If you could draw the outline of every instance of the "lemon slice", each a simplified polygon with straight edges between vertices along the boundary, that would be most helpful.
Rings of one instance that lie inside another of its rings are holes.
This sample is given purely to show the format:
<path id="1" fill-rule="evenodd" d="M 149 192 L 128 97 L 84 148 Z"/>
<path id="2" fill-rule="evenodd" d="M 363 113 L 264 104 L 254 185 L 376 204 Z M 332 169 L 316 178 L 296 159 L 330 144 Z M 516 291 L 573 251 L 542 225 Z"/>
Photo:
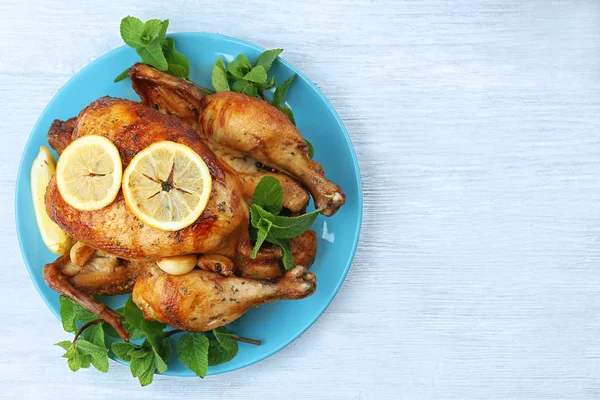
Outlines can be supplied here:
<path id="1" fill-rule="evenodd" d="M 124 172 L 122 186 L 124 197 L 127 205 L 140 220 L 153 227 L 163 230 L 173 231 L 185 228 L 195 222 L 205 209 L 209 199 L 212 187 L 212 179 L 206 165 L 202 159 L 195 151 L 184 145 L 169 141 L 163 141 L 152 144 L 136 155 Z"/>
<path id="2" fill-rule="evenodd" d="M 32 164 L 31 173 L 31 189 L 33 206 L 36 219 L 41 236 L 43 241 L 50 251 L 57 254 L 63 254 L 70 250 L 71 244 L 71 238 L 54 222 L 49 217 L 46 211 L 44 197 L 47 186 L 52 176 L 55 172 L 56 164 L 54 158 L 46 146 L 41 146 L 38 155 Z"/>
<path id="3" fill-rule="evenodd" d="M 72 142 L 63 152 L 58 160 L 56 176 L 59 192 L 67 203 L 78 210 L 88 211 L 101 209 L 114 201 L 120 189 L 122 173 L 122 165 L 119 153 L 115 145 L 106 137 L 91 135 L 82 137 Z"/>

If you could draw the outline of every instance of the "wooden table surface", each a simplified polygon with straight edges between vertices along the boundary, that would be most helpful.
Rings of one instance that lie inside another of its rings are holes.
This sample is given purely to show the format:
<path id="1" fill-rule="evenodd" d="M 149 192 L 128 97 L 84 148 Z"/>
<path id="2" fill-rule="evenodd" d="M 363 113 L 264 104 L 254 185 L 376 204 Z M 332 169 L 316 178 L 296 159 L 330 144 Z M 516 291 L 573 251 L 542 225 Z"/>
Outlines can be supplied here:
<path id="1" fill-rule="evenodd" d="M 0 385 L 3 398 L 23 399 L 90 398 L 306 399 L 497 398 L 546 399 L 598 398 L 600 394 L 600 7 L 599 1 L 311 1 L 184 1 L 156 2 L 124 0 L 92 2 L 3 0 L 0 4 L 2 49 L 0 54 L 0 133 L 4 139 L 0 155 L 1 251 L 4 261 L 4 277 L 0 282 Z M 108 375 L 89 370 L 71 374 L 54 343 L 65 338 L 61 327 L 38 295 L 26 272 L 16 240 L 13 206 L 15 182 L 20 155 L 30 131 L 46 104 L 65 82 L 89 62 L 121 44 L 118 29 L 119 20 L 128 14 L 171 19 L 170 31 L 208 31 L 232 35 L 269 48 L 284 47 L 285 57 L 315 81 L 334 105 L 349 130 L 358 155 L 364 184 L 365 214 L 359 249 L 345 284 L 325 314 L 298 340 L 272 357 L 242 370 L 201 380 L 157 376 L 152 386 L 141 389 L 125 367 L 111 361 Z"/>

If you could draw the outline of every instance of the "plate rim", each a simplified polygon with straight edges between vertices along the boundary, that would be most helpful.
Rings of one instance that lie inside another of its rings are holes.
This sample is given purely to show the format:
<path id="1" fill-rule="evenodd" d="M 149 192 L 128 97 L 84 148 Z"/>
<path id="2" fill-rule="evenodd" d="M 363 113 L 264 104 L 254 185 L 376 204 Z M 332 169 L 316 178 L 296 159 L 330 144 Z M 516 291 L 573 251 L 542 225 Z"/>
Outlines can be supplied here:
<path id="1" fill-rule="evenodd" d="M 261 361 L 277 353 L 292 343 L 308 330 L 323 314 L 337 295 L 347 276 L 352 265 L 359 243 L 363 217 L 363 199 L 362 178 L 356 152 L 348 131 L 339 115 L 329 100 L 317 86 L 305 73 L 280 56 L 278 61 L 300 76 L 323 101 L 341 128 L 345 140 L 349 148 L 358 189 L 357 206 L 357 223 L 354 238 L 348 260 L 338 282 L 327 300 L 322 303 L 315 318 L 310 321 L 287 340 L 270 352 L 251 361 L 243 362 L 235 367 L 225 368 L 218 372 L 208 371 L 207 376 L 223 374 L 245 368 Z M 38 129 L 43 115 L 65 87 L 72 84 L 87 68 L 116 52 L 128 46 L 122 45 L 104 53 L 85 65 L 62 85 L 46 105 L 38 117 L 30 132 L 22 152 L 16 178 L 14 204 L 15 225 L 20 252 L 31 281 L 48 308 L 60 321 L 59 311 L 55 311 L 49 300 L 44 294 L 39 284 L 34 278 L 34 272 L 30 264 L 24 245 L 25 227 L 21 227 L 20 221 L 19 198 L 24 184 L 21 176 L 26 172 L 24 163 L 25 155 L 32 145 L 33 138 L 32 133 Z M 200 31 L 171 32 L 168 37 L 213 38 L 246 46 L 262 52 L 266 49 L 251 42 L 231 36 L 215 33 Z M 195 377 L 195 374 L 170 373 L 168 370 L 159 375 L 183 377 Z M 124 365 L 129 365 L 124 360 L 110 356 L 111 359 Z"/>

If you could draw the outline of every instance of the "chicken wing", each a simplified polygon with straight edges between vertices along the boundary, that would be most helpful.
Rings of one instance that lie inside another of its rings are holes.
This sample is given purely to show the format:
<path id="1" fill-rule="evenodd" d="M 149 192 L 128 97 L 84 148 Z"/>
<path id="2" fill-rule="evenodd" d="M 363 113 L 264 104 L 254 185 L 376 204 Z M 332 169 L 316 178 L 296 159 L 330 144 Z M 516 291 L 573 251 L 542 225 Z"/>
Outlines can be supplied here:
<path id="1" fill-rule="evenodd" d="M 146 319 L 159 321 L 187 331 L 207 331 L 229 323 L 238 318 L 250 308 L 280 299 L 300 299 L 311 295 L 316 289 L 316 280 L 314 275 L 300 265 L 287 272 L 278 282 L 268 282 L 236 277 L 228 277 L 215 273 L 197 269 L 185 275 L 168 275 L 155 266 L 150 266 L 141 273 L 134 287 L 132 298 L 142 311 Z"/>
<path id="2" fill-rule="evenodd" d="M 129 333 L 122 325 L 121 317 L 106 305 L 94 299 L 86 292 L 85 287 L 94 294 L 117 294 L 131 291 L 131 287 L 137 276 L 137 270 L 122 266 L 106 269 L 102 271 L 94 271 L 98 266 L 91 266 L 92 273 L 82 269 L 70 262 L 68 252 L 52 263 L 45 265 L 43 272 L 44 279 L 50 288 L 76 302 L 89 311 L 93 312 L 112 326 L 124 340 L 128 341 Z M 73 279 L 77 277 L 84 277 L 78 281 Z"/>
<path id="3" fill-rule="evenodd" d="M 287 173 L 299 179 L 310 191 L 317 207 L 322 209 L 321 213 L 328 216 L 334 214 L 345 201 L 345 195 L 339 186 L 326 179 L 321 165 L 308 157 L 308 148 L 300 133 L 290 121 L 287 116 L 263 100 L 234 92 L 221 92 L 202 98 L 195 86 L 189 82 L 174 77 L 143 64 L 135 64 L 129 73 L 134 88 L 144 103 L 164 112 L 178 116 L 197 128 L 198 133 L 213 147 L 226 147 L 250 156 L 268 166 Z"/>
<path id="4" fill-rule="evenodd" d="M 237 177 L 203 144 L 197 134 L 183 121 L 160 113 L 139 103 L 126 100 L 105 97 L 94 102 L 81 112 L 76 122 L 55 123 L 50 131 L 50 143 L 60 149 L 72 140 L 85 135 L 101 135 L 111 140 L 119 150 L 125 168 L 135 154 L 156 141 L 169 140 L 187 145 L 201 156 L 209 168 L 213 182 L 211 195 L 206 209 L 194 224 L 179 231 L 171 232 L 156 229 L 141 222 L 126 205 L 122 193 L 108 207 L 95 211 L 80 211 L 67 204 L 59 193 L 54 177 L 49 184 L 45 199 L 47 211 L 51 219 L 71 236 L 88 245 L 124 259 L 158 258 L 176 255 L 217 251 L 229 241 L 235 239 L 234 232 L 248 226 L 248 210 L 242 196 Z M 68 128 L 74 128 L 71 133 Z"/>

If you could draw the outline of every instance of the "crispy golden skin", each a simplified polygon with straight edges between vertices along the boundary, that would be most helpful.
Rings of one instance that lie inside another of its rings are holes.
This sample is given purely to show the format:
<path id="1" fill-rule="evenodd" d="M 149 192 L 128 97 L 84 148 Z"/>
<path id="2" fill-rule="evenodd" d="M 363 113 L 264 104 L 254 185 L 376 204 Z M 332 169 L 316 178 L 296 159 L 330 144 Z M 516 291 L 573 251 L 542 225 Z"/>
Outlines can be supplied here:
<path id="1" fill-rule="evenodd" d="M 234 277 L 228 277 L 212 272 L 196 269 L 187 274 L 178 276 L 167 274 L 155 266 L 149 266 L 140 274 L 133 290 L 133 301 L 140 307 L 146 319 L 157 320 L 183 330 L 192 331 L 207 331 L 231 322 L 238 318 L 250 308 L 281 299 L 299 299 L 311 295 L 316 289 L 316 280 L 314 275 L 300 265 L 287 272 L 278 282 L 270 282 Z"/>
<path id="2" fill-rule="evenodd" d="M 139 221 L 126 205 L 121 191 L 109 206 L 97 211 L 80 211 L 68 205 L 59 193 L 55 179 L 51 180 L 46 192 L 46 208 L 50 218 L 71 236 L 88 245 L 124 259 L 156 258 L 193 253 L 205 253 L 219 250 L 239 227 L 248 227 L 248 209 L 242 197 L 237 177 L 215 157 L 213 153 L 203 144 L 196 133 L 183 121 L 160 113 L 139 103 L 126 100 L 104 97 L 92 103 L 80 113 L 71 136 L 72 140 L 87 135 L 101 135 L 111 140 L 118 147 L 125 169 L 135 154 L 151 144 L 159 141 L 168 140 L 187 145 L 201 156 L 209 168 L 213 182 L 211 197 L 206 209 L 194 224 L 179 231 L 171 232 L 160 230 L 146 225 Z M 51 130 L 51 133 L 62 132 L 53 136 L 53 143 L 66 144 L 67 130 Z"/>
<path id="3" fill-rule="evenodd" d="M 316 207 L 322 208 L 322 214 L 329 216 L 334 214 L 345 202 L 345 195 L 339 186 L 326 179 L 321 165 L 308 157 L 308 148 L 300 133 L 290 121 L 287 116 L 265 101 L 242 94 L 227 91 L 214 94 L 203 98 L 194 85 L 142 64 L 135 64 L 129 74 L 134 88 L 144 103 L 166 113 L 178 116 L 195 127 L 200 135 L 213 149 L 224 148 L 251 157 L 265 165 L 286 173 L 296 178 L 309 189 L 315 201 Z"/>

